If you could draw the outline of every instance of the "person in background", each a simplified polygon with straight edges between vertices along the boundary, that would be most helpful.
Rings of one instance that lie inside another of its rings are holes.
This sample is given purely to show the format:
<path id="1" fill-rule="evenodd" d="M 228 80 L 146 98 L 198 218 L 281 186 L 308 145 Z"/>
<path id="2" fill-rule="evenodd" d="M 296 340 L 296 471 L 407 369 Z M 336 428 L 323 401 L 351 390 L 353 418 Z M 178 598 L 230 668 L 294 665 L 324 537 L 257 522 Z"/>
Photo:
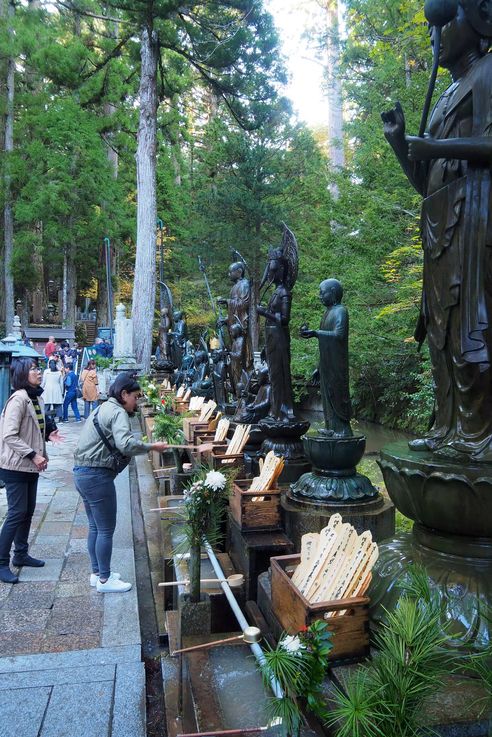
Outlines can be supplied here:
<path id="1" fill-rule="evenodd" d="M 67 361 L 71 361 L 74 366 L 77 364 L 77 361 L 79 357 L 79 352 L 78 343 L 74 341 L 72 347 L 67 349 L 66 354 Z"/>
<path id="2" fill-rule="evenodd" d="M 106 357 L 106 351 L 103 339 L 99 337 L 95 339 L 94 344 L 92 348 L 96 353 L 98 355 L 102 357 Z"/>
<path id="3" fill-rule="evenodd" d="M 58 370 L 63 372 L 64 368 L 64 364 L 62 359 L 58 350 L 55 350 L 52 354 L 50 360 L 54 360 L 56 364 Z"/>
<path id="4" fill-rule="evenodd" d="M 59 354 L 64 366 L 65 368 L 67 364 L 68 353 L 69 349 L 69 343 L 66 341 L 62 341 L 60 347 L 60 348 Z"/>
<path id="5" fill-rule="evenodd" d="M 113 346 L 107 339 L 103 339 L 103 347 L 104 353 L 103 355 L 108 358 L 112 358 L 113 356 Z"/>
<path id="6" fill-rule="evenodd" d="M 131 457 L 153 450 L 163 452 L 168 445 L 164 442 L 146 443 L 134 437 L 131 431 L 129 417 L 134 413 L 140 393 L 140 387 L 131 373 L 123 372 L 115 380 L 109 390 L 109 399 L 90 415 L 81 432 L 74 459 L 75 465 L 73 470 L 76 487 L 83 500 L 89 523 L 89 531 L 87 543 L 92 567 L 89 583 L 101 593 L 112 593 L 125 592 L 131 589 L 132 584 L 121 580 L 120 574 L 111 571 L 112 542 L 116 524 L 117 502 L 114 480 L 121 468 L 116 465 L 114 455 L 116 451 L 130 461 Z M 94 421 L 98 422 L 100 435 Z"/>
<path id="7" fill-rule="evenodd" d="M 63 422 L 68 422 L 68 408 L 70 406 L 75 417 L 76 422 L 82 422 L 77 404 L 77 399 L 78 379 L 73 369 L 72 364 L 69 364 L 65 370 L 65 397 L 63 405 Z"/>
<path id="8" fill-rule="evenodd" d="M 0 581 L 13 584 L 18 583 L 18 577 L 10 569 L 10 550 L 14 543 L 14 553 L 12 564 L 19 567 L 23 566 L 40 567 L 45 565 L 44 561 L 28 555 L 28 540 L 33 513 L 35 508 L 39 473 L 47 468 L 46 439 L 56 443 L 62 440 L 53 419 L 45 416 L 41 384 L 41 371 L 33 358 L 21 357 L 13 359 L 11 369 L 11 380 L 14 391 L 4 407 L 0 417 L 0 475 L 6 487 L 7 503 L 7 514 L 0 532 Z"/>
<path id="9" fill-rule="evenodd" d="M 44 371 L 41 384 L 44 391 L 43 398 L 45 407 L 49 408 L 51 415 L 55 413 L 58 420 L 62 420 L 62 411 L 64 387 L 64 374 L 63 370 L 59 370 L 55 359 L 50 359 L 48 363 L 48 368 Z"/>
<path id="10" fill-rule="evenodd" d="M 88 362 L 84 370 L 82 371 L 80 379 L 82 387 L 82 396 L 84 400 L 84 418 L 88 419 L 90 412 L 98 406 L 99 393 L 98 388 L 98 380 L 95 360 L 91 359 Z"/>
<path id="11" fill-rule="evenodd" d="M 48 341 L 45 346 L 43 351 L 46 358 L 48 361 L 52 356 L 52 354 L 56 351 L 57 345 L 56 347 L 55 337 L 53 336 L 49 336 Z"/>

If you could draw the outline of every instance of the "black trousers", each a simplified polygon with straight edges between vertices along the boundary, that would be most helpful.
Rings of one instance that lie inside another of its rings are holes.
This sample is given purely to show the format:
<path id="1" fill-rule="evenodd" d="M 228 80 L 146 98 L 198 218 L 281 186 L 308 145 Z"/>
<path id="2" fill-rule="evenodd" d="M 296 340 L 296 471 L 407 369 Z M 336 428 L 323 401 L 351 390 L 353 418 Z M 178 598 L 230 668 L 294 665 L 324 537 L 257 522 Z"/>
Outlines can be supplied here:
<path id="1" fill-rule="evenodd" d="M 0 566 L 9 565 L 11 547 L 14 542 L 14 558 L 21 559 L 28 553 L 28 539 L 33 515 L 35 507 L 39 474 L 12 470 L 0 469 L 0 477 L 5 482 L 8 508 L 7 514 L 0 532 Z"/>

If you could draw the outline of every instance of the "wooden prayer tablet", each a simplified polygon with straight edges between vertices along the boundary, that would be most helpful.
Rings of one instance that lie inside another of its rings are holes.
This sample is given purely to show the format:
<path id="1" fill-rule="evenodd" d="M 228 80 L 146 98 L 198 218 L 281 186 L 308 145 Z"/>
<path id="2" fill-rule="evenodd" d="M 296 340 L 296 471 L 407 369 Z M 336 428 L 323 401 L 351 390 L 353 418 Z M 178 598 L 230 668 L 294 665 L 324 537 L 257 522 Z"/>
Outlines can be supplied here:
<path id="1" fill-rule="evenodd" d="M 216 402 L 212 400 L 209 401 L 202 404 L 201 412 L 199 418 L 199 422 L 208 422 L 210 419 L 217 406 Z"/>
<path id="2" fill-rule="evenodd" d="M 233 484 L 233 492 L 229 500 L 229 506 L 231 515 L 242 530 L 272 530 L 281 528 L 280 507 L 280 489 L 276 487 L 263 490 L 260 497 L 257 491 L 250 491 L 251 479 L 236 479 Z"/>
<path id="3" fill-rule="evenodd" d="M 284 468 L 284 458 L 277 456 L 271 450 L 266 456 L 260 466 L 260 475 L 252 480 L 250 487 L 250 491 L 256 491 L 260 493 L 271 488 L 275 488 L 278 480 Z"/>
<path id="4" fill-rule="evenodd" d="M 214 440 L 218 442 L 225 441 L 227 434 L 229 430 L 230 423 L 229 419 L 225 418 L 221 418 L 218 423 L 215 432 Z"/>
<path id="5" fill-rule="evenodd" d="M 329 523 L 319 534 L 305 535 L 301 540 L 300 564 L 292 577 L 292 583 L 309 602 L 316 603 L 342 599 L 357 595 L 364 591 L 363 584 L 367 579 L 378 557 L 378 549 L 369 530 L 359 536 L 353 526 L 342 522 L 342 517 L 338 514 L 331 517 Z"/>
<path id="6" fill-rule="evenodd" d="M 270 558 L 272 577 L 271 581 L 272 601 L 272 609 L 282 628 L 290 634 L 296 634 L 316 620 L 326 621 L 330 630 L 333 634 L 333 648 L 328 657 L 329 661 L 358 660 L 369 656 L 369 619 L 368 615 L 369 599 L 363 596 L 346 598 L 334 601 L 316 602 L 309 602 L 292 582 L 292 569 L 294 565 L 300 566 L 301 556 L 297 554 Z M 346 535 L 350 541 L 352 536 Z"/>

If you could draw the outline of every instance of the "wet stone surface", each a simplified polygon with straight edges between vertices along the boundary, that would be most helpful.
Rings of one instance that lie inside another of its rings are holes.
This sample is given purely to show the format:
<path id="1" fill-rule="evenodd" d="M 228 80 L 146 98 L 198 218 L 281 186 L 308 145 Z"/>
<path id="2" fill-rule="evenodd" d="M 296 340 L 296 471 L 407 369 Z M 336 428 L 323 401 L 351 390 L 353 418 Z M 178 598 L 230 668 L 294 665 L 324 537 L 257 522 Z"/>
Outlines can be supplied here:
<path id="1" fill-rule="evenodd" d="M 140 628 L 135 586 L 129 593 L 101 595 L 89 583 L 91 568 L 86 546 L 87 520 L 83 504 L 74 486 L 72 477 L 73 453 L 82 425 L 71 422 L 60 427 L 66 441 L 62 445 L 49 448 L 49 471 L 39 477 L 37 504 L 30 533 L 30 553 L 45 560 L 46 566 L 39 568 L 12 568 L 20 577 L 17 585 L 0 584 L 0 737 L 66 737 L 71 734 L 86 737 L 145 737 L 145 675 L 141 655 Z M 135 572 L 128 476 L 128 471 L 117 480 L 119 511 L 113 555 L 114 568 L 127 580 L 135 582 Z M 0 488 L 0 526 L 6 514 L 6 493 Z"/>
<path id="2" fill-rule="evenodd" d="M 104 597 L 89 585 L 90 565 L 86 547 L 87 520 L 81 500 L 74 486 L 71 472 L 73 452 L 81 426 L 69 422 L 61 429 L 66 439 L 64 444 L 49 449 L 50 460 L 48 471 L 40 476 L 36 509 L 33 518 L 30 539 L 30 553 L 46 561 L 45 567 L 12 569 L 18 573 L 20 581 L 15 585 L 0 584 L 0 657 L 24 654 L 35 654 L 97 648 L 101 647 L 104 622 Z M 0 489 L 0 524 L 6 513 L 6 490 Z"/>

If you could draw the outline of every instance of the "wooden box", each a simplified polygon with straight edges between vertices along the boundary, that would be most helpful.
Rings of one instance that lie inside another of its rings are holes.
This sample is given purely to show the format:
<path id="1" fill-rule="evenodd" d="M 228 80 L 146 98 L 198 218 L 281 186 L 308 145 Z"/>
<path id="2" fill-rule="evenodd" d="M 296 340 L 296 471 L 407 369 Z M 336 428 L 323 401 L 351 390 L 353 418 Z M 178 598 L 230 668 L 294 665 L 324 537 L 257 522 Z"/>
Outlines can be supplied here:
<path id="1" fill-rule="evenodd" d="M 189 402 L 183 400 L 179 398 L 174 398 L 172 403 L 173 409 L 176 413 L 181 414 L 188 412 L 189 406 Z"/>
<path id="2" fill-rule="evenodd" d="M 300 560 L 300 554 L 271 558 L 271 578 L 272 610 L 282 627 L 290 634 L 295 634 L 316 620 L 326 621 L 333 636 L 333 647 L 329 656 L 329 660 L 360 659 L 369 656 L 369 621 L 368 614 L 369 598 L 363 597 L 328 602 L 310 603 L 291 582 L 291 577 Z M 347 610 L 345 614 L 337 617 L 324 617 L 327 612 Z"/>
<path id="3" fill-rule="evenodd" d="M 242 531 L 267 529 L 274 530 L 280 528 L 280 488 L 276 488 L 263 491 L 248 491 L 252 483 L 251 479 L 236 479 L 233 484 L 233 493 L 229 500 L 230 512 Z"/>
<path id="4" fill-rule="evenodd" d="M 210 456 L 211 463 L 214 470 L 223 470 L 228 468 L 241 469 L 243 468 L 244 458 L 243 453 L 238 454 L 226 455 L 228 445 L 218 445 L 213 447 Z"/>
<path id="5" fill-rule="evenodd" d="M 185 417 L 183 420 L 183 430 L 186 441 L 193 444 L 194 438 L 194 434 L 196 430 L 202 432 L 207 430 L 208 426 L 208 422 L 199 422 L 199 419 L 194 417 L 189 418 Z"/>
<path id="6" fill-rule="evenodd" d="M 155 420 L 153 417 L 146 417 L 144 423 L 145 435 L 147 436 L 148 442 L 152 442 L 152 436 Z M 153 469 L 159 468 L 161 465 L 161 454 L 155 451 L 150 451 L 150 456 Z"/>

